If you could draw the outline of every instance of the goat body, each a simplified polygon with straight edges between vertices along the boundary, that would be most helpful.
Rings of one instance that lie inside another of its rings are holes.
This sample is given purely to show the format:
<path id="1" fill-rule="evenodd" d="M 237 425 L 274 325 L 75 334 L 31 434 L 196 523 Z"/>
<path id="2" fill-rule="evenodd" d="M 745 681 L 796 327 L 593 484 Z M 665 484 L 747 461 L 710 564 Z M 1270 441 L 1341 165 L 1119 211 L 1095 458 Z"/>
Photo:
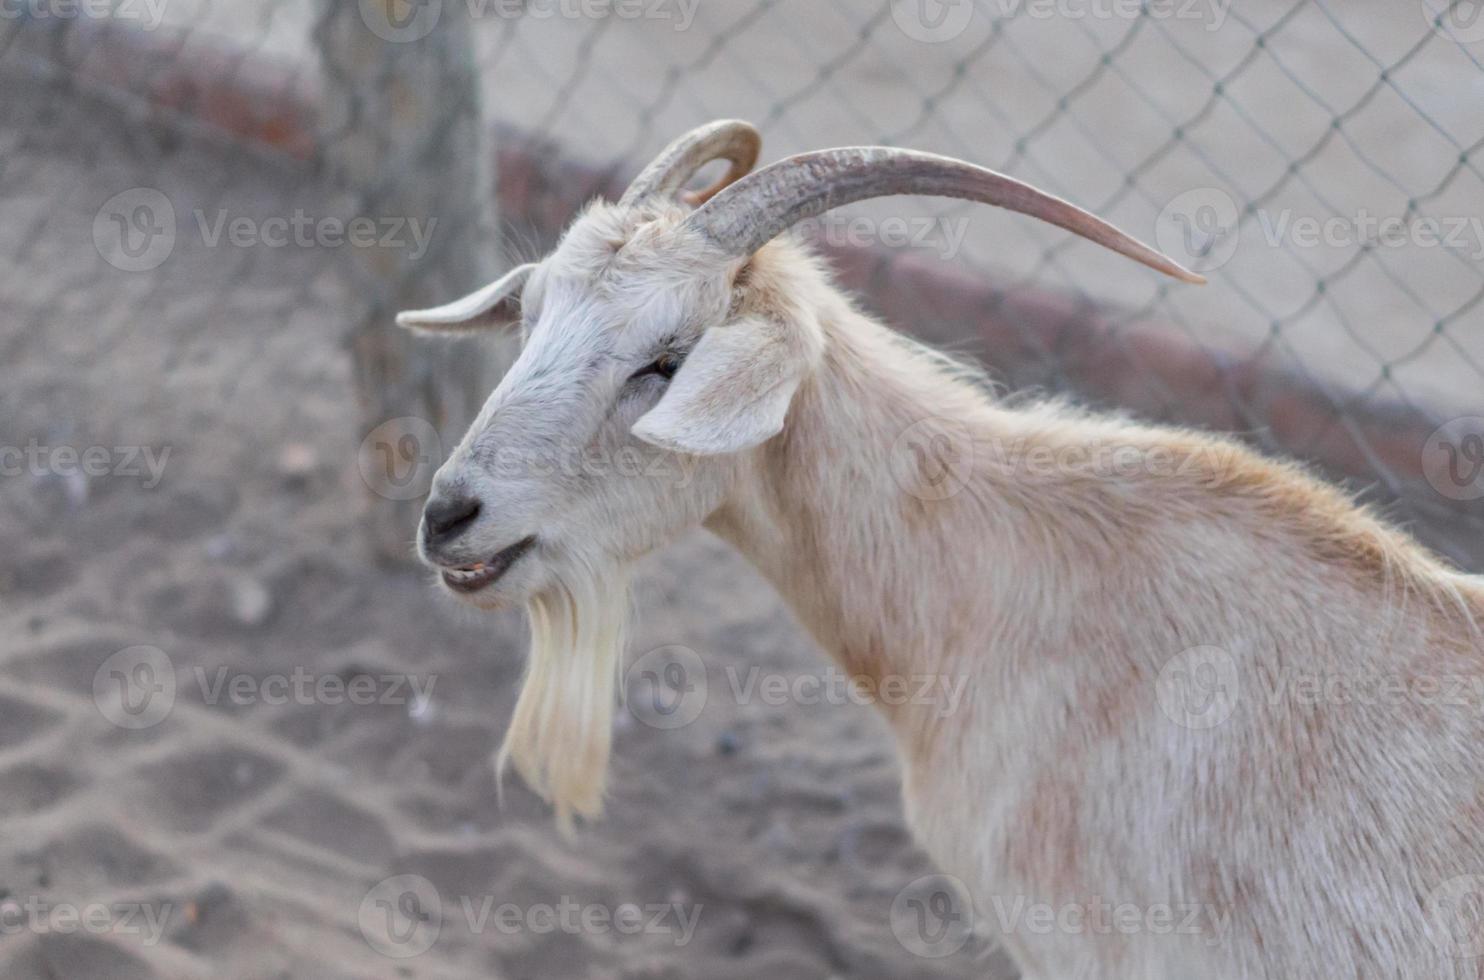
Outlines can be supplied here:
<path id="1" fill-rule="evenodd" d="M 1028 979 L 1479 978 L 1456 906 L 1483 894 L 1484 790 L 1475 756 L 1484 734 L 1484 652 L 1475 618 L 1484 613 L 1480 582 L 1450 571 L 1330 487 L 1224 439 L 1077 413 L 1055 404 L 1008 409 L 852 308 L 808 259 L 773 246 L 755 260 L 758 295 L 787 295 L 823 329 L 823 360 L 795 397 L 786 426 L 707 525 L 756 563 L 836 662 L 877 689 L 892 676 L 968 680 L 965 704 L 945 718 L 935 705 L 884 706 L 900 743 L 909 823 L 938 863 L 967 884 L 982 925 L 998 933 Z M 1092 920 L 1098 907 L 1124 909 L 1125 924 L 1104 930 Z M 1059 926 L 1037 929 L 1028 909 L 1054 912 Z M 1183 703 L 1207 695 L 1203 712 Z"/>
<path id="2" fill-rule="evenodd" d="M 1484 941 L 1484 787 L 1474 755 L 1484 733 L 1484 583 L 1453 571 L 1331 487 L 1227 439 L 1078 412 L 1057 403 L 1008 405 L 947 359 L 914 345 L 858 312 L 808 250 L 775 236 L 795 221 L 868 197 L 922 192 L 970 198 L 1042 218 L 1187 282 L 1200 278 L 1069 203 L 972 164 L 894 148 L 847 148 L 802 155 L 753 173 L 760 138 L 747 124 L 723 120 L 684 136 L 643 172 L 618 205 L 594 204 L 550 255 L 451 305 L 398 318 L 416 329 L 460 333 L 523 322 L 523 353 L 437 476 L 418 543 L 450 592 L 482 609 L 525 602 L 534 625 L 531 663 L 502 753 L 566 822 L 600 812 L 630 563 L 701 522 L 733 544 L 770 579 L 829 654 L 870 692 L 920 685 L 955 693 L 951 704 L 878 698 L 901 749 L 908 820 L 932 855 L 972 896 L 979 924 L 1000 936 L 1029 980 L 1412 980 L 1479 980 Z M 687 465 L 679 484 L 647 465 L 628 475 L 549 465 L 572 455 L 649 453 Z M 680 191 L 706 161 L 732 162 L 722 182 L 698 195 Z"/>

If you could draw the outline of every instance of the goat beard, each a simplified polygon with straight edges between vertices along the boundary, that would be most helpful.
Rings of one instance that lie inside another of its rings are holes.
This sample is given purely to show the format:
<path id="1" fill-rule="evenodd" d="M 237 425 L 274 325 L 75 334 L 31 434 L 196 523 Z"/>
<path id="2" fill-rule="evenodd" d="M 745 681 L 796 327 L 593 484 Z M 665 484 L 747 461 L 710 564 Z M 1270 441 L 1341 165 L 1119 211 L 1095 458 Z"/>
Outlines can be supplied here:
<path id="1" fill-rule="evenodd" d="M 606 575 L 587 568 L 577 575 L 571 574 L 527 602 L 531 641 L 527 667 L 509 728 L 496 758 L 497 775 L 501 779 L 511 764 L 530 787 L 554 808 L 559 829 L 570 835 L 576 814 L 590 820 L 601 816 L 612 735 L 614 712 L 630 607 L 627 572 L 609 568 Z"/>

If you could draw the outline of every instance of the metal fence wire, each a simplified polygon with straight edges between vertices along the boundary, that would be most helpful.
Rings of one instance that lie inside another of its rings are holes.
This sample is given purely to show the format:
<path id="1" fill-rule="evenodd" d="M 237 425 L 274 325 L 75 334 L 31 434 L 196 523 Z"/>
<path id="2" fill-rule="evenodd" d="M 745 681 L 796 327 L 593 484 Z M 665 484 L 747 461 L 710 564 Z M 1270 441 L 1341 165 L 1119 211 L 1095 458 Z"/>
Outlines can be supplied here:
<path id="1" fill-rule="evenodd" d="M 1272 449 L 1314 459 L 1364 488 L 1465 565 L 1484 562 L 1484 175 L 1484 4 L 1468 0 L 986 0 L 438 0 L 0 0 L 0 66 L 15 97 L 5 99 L 1 309 L 25 325 L 10 343 L 47 343 L 60 355 L 119 356 L 154 316 L 266 317 L 277 323 L 262 343 L 291 342 L 291 329 L 339 329 L 352 338 L 371 421 L 395 408 L 368 388 L 395 390 L 403 405 L 430 398 L 445 440 L 474 410 L 439 379 L 469 369 L 467 352 L 416 354 L 374 327 L 397 305 L 474 285 L 516 255 L 543 248 L 589 192 L 620 183 L 674 135 L 717 116 L 750 119 L 765 133 L 767 158 L 831 145 L 885 143 L 951 154 L 1024 178 L 1094 211 L 1211 277 L 1204 290 L 1166 283 L 1059 231 L 986 208 L 926 199 L 879 201 L 824 220 L 813 231 L 829 250 L 877 256 L 860 282 L 870 306 L 899 312 L 909 286 L 929 336 L 976 353 L 1011 382 L 1070 392 L 1152 416 L 1234 429 Z M 80 319 L 86 344 L 46 330 L 60 312 Z M 1050 329 L 1013 311 L 1063 309 Z M 95 106 L 108 106 L 121 131 L 93 126 Z M 186 339 L 173 355 L 181 365 L 202 354 Z"/>

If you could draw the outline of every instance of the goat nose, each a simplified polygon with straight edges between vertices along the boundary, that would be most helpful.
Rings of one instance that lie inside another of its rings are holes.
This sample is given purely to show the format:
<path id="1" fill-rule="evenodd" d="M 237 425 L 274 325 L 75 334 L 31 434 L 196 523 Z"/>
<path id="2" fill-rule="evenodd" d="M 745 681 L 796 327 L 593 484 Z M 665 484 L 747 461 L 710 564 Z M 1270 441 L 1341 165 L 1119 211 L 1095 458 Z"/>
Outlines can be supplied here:
<path id="1" fill-rule="evenodd" d="M 470 496 L 456 495 L 447 497 L 434 496 L 429 499 L 424 509 L 424 520 L 427 536 L 430 540 L 447 537 L 468 526 L 479 514 L 481 507 L 479 500 Z"/>

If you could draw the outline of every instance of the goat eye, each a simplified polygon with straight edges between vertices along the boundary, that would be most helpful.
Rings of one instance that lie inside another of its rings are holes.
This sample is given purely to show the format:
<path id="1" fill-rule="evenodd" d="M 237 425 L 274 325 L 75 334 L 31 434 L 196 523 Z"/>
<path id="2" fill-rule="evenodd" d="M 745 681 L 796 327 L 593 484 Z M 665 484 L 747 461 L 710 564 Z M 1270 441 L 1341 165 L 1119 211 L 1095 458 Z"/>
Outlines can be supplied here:
<path id="1" fill-rule="evenodd" d="M 651 375 L 655 375 L 667 380 L 672 379 L 682 364 L 682 357 L 673 353 L 665 353 L 633 375 L 633 379 L 638 379 Z"/>

